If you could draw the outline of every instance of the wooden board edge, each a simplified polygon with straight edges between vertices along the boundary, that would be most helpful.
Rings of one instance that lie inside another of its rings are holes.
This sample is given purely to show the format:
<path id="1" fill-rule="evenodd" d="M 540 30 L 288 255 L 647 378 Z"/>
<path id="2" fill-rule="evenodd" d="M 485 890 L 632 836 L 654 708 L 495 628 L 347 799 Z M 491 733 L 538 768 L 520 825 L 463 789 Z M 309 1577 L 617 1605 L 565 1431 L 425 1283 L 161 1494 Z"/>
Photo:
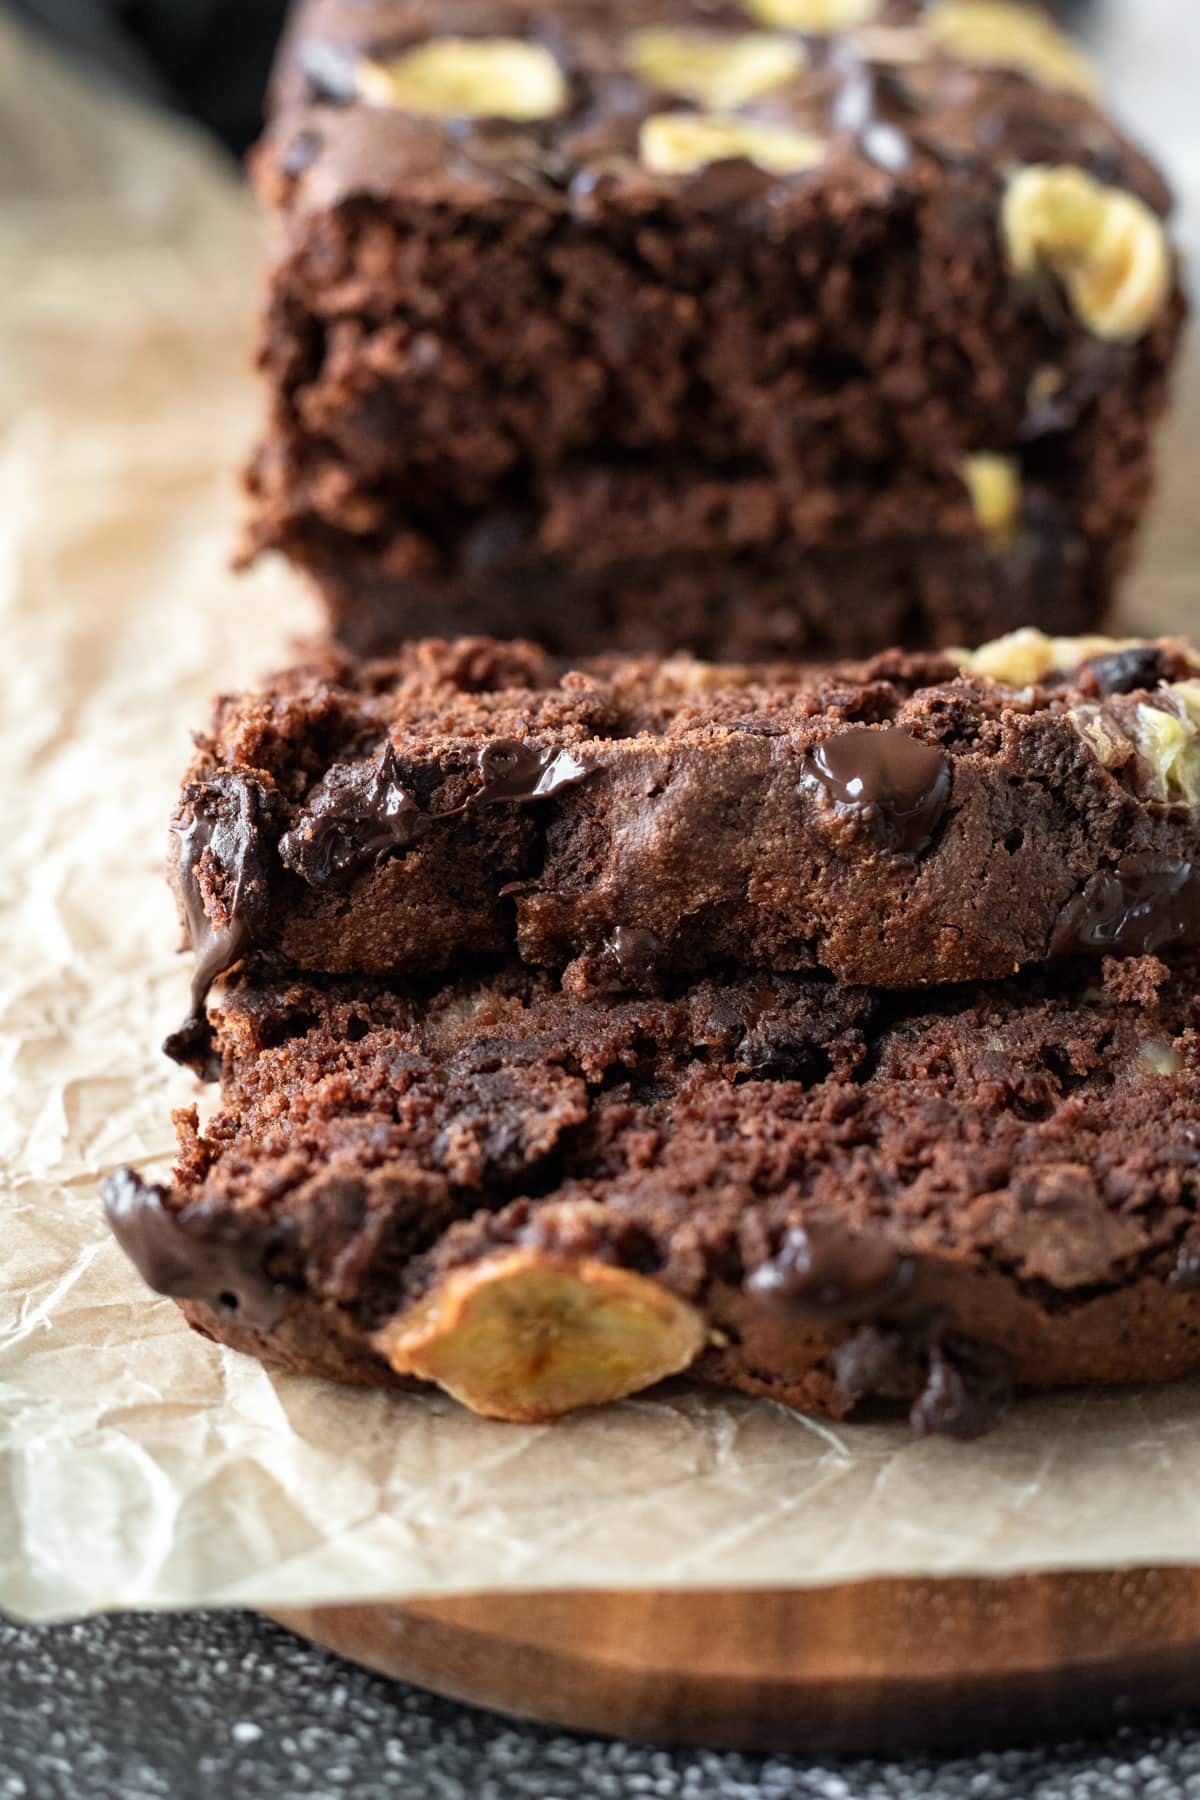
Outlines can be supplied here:
<path id="1" fill-rule="evenodd" d="M 845 1754 L 970 1748 L 1092 1733 L 1200 1703 L 1200 1569 L 1147 1568 L 929 1580 L 875 1580 L 810 1589 L 529 1593 L 273 1610 L 277 1623 L 375 1671 L 487 1709 L 564 1728 L 682 1745 Z"/>

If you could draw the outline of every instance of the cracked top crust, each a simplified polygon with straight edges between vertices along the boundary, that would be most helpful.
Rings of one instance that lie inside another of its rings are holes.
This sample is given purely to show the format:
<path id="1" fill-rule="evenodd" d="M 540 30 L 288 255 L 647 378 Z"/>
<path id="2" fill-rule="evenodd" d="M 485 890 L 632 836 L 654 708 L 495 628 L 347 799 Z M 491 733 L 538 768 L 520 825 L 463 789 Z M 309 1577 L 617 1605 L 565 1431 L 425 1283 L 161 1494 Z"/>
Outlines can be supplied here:
<path id="1" fill-rule="evenodd" d="M 823 967 L 843 982 L 895 988 L 1000 976 L 1054 953 L 1147 954 L 1196 941 L 1200 926 L 1199 711 L 1196 655 L 1181 641 L 1050 640 L 1028 632 L 958 659 L 892 654 L 845 668 L 716 666 L 685 659 L 608 659 L 571 668 L 527 646 L 476 640 L 416 644 L 395 660 L 365 664 L 326 650 L 247 695 L 223 698 L 189 768 L 172 836 L 174 881 L 201 965 L 190 1060 L 203 1033 L 203 987 L 239 959 L 324 973 L 425 974 L 508 954 L 561 973 L 570 992 L 665 991 L 682 978 L 730 965 L 779 971 Z"/>
<path id="2" fill-rule="evenodd" d="M 1098 83 L 1084 56 L 1037 5 L 917 4 L 915 0 L 855 0 L 853 7 L 746 0 L 580 0 L 557 8 L 522 0 L 453 0 L 439 7 L 436 30 L 419 0 L 308 0 L 296 17 L 280 67 L 268 151 L 271 168 L 293 181 L 302 207 L 395 192 L 534 200 L 554 210 L 586 209 L 596 193 L 641 207 L 684 189 L 689 205 L 736 203 L 740 189 L 718 165 L 740 160 L 745 194 L 812 180 L 856 184 L 865 196 L 972 168 L 1000 172 L 1017 164 L 1075 164 L 1142 195 L 1160 213 L 1167 205 L 1161 180 L 1099 110 Z M 665 119 L 699 129 L 685 156 L 648 157 L 646 123 Z M 802 134 L 811 151 L 797 158 L 771 153 L 769 139 L 779 132 Z M 710 120 L 728 127 L 728 143 L 698 146 Z M 768 153 L 759 158 L 753 136 L 760 130 Z"/>
<path id="3" fill-rule="evenodd" d="M 1151 447 L 1186 306 L 1165 227 L 1171 199 L 1159 174 L 1100 110 L 1082 57 L 1037 8 L 990 0 L 579 0 L 313 1 L 297 8 L 255 172 L 278 232 L 261 348 L 271 411 L 250 471 L 245 555 L 281 549 L 315 579 L 348 643 L 386 649 L 425 630 L 521 632 L 576 654 L 614 647 L 769 655 L 979 641 L 1025 618 L 1065 631 L 1102 618 L 1151 488 Z"/>

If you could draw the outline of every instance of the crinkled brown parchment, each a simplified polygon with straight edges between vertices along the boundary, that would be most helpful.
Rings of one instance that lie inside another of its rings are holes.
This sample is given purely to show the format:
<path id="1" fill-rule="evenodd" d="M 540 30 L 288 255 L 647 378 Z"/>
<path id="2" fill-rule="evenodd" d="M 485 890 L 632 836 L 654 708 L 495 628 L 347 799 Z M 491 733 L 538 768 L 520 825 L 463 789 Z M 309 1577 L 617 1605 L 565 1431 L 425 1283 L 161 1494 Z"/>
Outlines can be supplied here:
<path id="1" fill-rule="evenodd" d="M 0 598 L 2 639 L 0 895 L 5 941 L 0 977 L 0 1605 L 35 1618 L 127 1605 L 266 1604 L 537 1586 L 796 1584 L 882 1572 L 987 1570 L 1200 1558 L 1200 1387 L 1030 1403 L 980 1445 L 912 1441 L 902 1427 L 828 1427 L 758 1403 L 675 1388 L 543 1429 L 482 1423 L 443 1399 L 355 1393 L 275 1374 L 191 1335 L 173 1307 L 148 1295 L 105 1234 L 96 1198 L 98 1177 L 118 1163 L 164 1166 L 171 1153 L 170 1110 L 194 1089 L 156 1050 L 185 1007 L 186 970 L 158 863 L 190 725 L 205 719 L 209 695 L 285 658 L 290 637 L 316 626 L 315 608 L 280 567 L 237 580 L 225 569 L 238 511 L 233 472 L 253 433 L 258 400 L 247 368 L 260 230 L 230 171 L 176 130 L 95 97 L 41 61 L 0 20 Z M 1160 559 L 1139 600 L 1140 618 L 1183 625 L 1199 532 L 1180 436 Z"/>

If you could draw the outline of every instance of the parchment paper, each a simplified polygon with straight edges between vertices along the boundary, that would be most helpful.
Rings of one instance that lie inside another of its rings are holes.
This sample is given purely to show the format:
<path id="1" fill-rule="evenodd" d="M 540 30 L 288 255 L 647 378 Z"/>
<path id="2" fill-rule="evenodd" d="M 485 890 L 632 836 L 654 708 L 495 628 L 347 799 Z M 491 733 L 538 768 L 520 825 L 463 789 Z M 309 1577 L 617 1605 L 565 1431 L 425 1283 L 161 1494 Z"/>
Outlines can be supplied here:
<path id="1" fill-rule="evenodd" d="M 505 1588 L 809 1583 L 885 1572 L 998 1570 L 1200 1559 L 1200 1386 L 1027 1403 L 982 1444 L 914 1443 L 900 1426 L 828 1427 L 763 1403 L 708 1397 L 683 1385 L 539 1430 L 481 1422 L 442 1398 L 368 1395 L 274 1374 L 190 1334 L 173 1307 L 148 1295 L 105 1234 L 96 1198 L 98 1177 L 121 1161 L 162 1168 L 172 1152 L 169 1112 L 195 1089 L 156 1049 L 185 1006 L 186 970 L 158 864 L 190 726 L 205 720 L 210 693 L 285 659 L 291 635 L 314 629 L 316 610 L 281 568 L 235 580 L 225 570 L 237 510 L 232 471 L 252 435 L 259 402 L 246 368 L 259 230 L 230 172 L 175 129 L 90 97 L 0 25 L 0 734 L 0 891 L 6 939 L 0 973 L 0 1153 L 0 1605 L 36 1619 L 130 1605 L 294 1603 Z M 1137 613 L 1180 622 L 1199 530 L 1181 432 L 1171 455 L 1173 492 Z"/>

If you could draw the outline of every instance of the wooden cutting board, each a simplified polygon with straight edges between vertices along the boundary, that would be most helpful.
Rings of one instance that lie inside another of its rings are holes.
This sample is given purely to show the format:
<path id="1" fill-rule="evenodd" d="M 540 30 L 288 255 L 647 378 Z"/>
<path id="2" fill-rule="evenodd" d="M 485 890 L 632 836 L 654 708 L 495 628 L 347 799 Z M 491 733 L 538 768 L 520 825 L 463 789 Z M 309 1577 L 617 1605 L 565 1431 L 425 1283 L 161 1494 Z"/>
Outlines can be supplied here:
<path id="1" fill-rule="evenodd" d="M 278 1622 L 359 1663 L 461 1701 L 560 1726 L 666 1743 L 763 1750 L 858 1753 L 959 1748 L 1094 1732 L 1200 1702 L 1200 1570 L 1139 1569 L 1126 1571 L 1060 1572 L 992 1579 L 879 1580 L 800 1591 L 633 1592 L 521 1594 L 396 1605 L 373 1603 L 278 1613 Z"/>

